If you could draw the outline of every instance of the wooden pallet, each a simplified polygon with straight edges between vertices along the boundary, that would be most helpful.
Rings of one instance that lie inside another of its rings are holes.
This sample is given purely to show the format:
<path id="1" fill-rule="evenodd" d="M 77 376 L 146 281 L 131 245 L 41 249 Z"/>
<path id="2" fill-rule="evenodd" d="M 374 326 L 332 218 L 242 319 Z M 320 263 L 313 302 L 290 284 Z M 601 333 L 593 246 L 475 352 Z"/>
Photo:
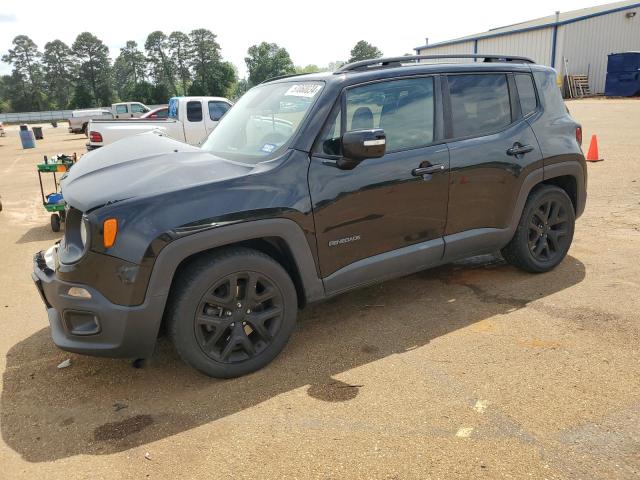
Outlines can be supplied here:
<path id="1" fill-rule="evenodd" d="M 571 92 L 573 97 L 584 97 L 592 95 L 589 85 L 589 80 L 588 75 L 570 75 L 569 78 L 569 82 L 571 86 Z"/>

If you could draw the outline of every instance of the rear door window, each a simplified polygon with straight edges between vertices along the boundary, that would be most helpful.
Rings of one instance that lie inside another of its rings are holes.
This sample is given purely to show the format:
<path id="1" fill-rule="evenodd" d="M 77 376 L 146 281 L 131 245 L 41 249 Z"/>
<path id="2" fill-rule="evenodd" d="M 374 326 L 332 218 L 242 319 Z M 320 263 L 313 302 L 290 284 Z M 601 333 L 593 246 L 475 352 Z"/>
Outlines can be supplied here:
<path id="1" fill-rule="evenodd" d="M 521 107 L 522 115 L 526 116 L 536 110 L 537 104 L 536 94 L 531 75 L 525 74 L 515 74 L 515 81 Z"/>
<path id="2" fill-rule="evenodd" d="M 230 105 L 224 102 L 216 101 L 209 101 L 208 104 L 209 116 L 212 121 L 219 121 L 222 117 L 229 109 Z"/>
<path id="3" fill-rule="evenodd" d="M 203 118 L 202 105 L 200 101 L 189 101 L 187 104 L 187 120 L 190 122 L 201 122 Z"/>
<path id="4" fill-rule="evenodd" d="M 448 76 L 449 89 L 451 101 L 453 137 L 458 138 L 462 137 L 486 135 L 500 130 L 506 127 L 512 122 L 508 83 L 506 74 L 467 74 Z"/>

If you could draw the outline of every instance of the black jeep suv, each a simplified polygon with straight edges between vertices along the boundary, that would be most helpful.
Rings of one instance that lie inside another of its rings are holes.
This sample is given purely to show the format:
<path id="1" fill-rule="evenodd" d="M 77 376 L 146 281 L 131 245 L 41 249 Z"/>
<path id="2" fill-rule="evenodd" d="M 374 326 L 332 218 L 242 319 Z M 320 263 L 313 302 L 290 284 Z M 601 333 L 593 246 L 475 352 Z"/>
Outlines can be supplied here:
<path id="1" fill-rule="evenodd" d="M 586 196 L 586 169 L 581 147 L 581 128 L 569 115 L 556 84 L 556 72 L 520 57 L 470 56 L 467 63 L 425 63 L 433 57 L 416 56 L 356 62 L 333 72 L 278 78 L 248 90 L 199 149 L 155 133 L 139 134 L 83 156 L 61 183 L 68 206 L 65 236 L 60 243 L 35 256 L 33 278 L 46 305 L 54 344 L 65 350 L 95 355 L 145 358 L 152 354 L 161 326 L 167 331 L 182 359 L 213 377 L 236 377 L 264 367 L 283 349 L 294 328 L 299 307 L 353 289 L 478 254 L 501 251 L 507 261 L 529 272 L 547 272 L 564 259 L 572 240 L 575 219 L 583 213 Z"/>

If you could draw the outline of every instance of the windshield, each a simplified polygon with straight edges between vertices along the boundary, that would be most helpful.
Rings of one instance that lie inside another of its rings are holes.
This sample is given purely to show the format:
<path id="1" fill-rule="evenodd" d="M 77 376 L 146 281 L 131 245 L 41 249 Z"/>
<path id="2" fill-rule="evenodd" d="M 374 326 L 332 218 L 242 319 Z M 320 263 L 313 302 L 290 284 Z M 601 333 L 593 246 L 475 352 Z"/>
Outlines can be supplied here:
<path id="1" fill-rule="evenodd" d="M 288 144 L 307 114 L 311 106 L 319 94 L 323 86 L 323 82 L 285 82 L 256 87 L 248 91 L 222 118 L 219 124 L 201 148 L 221 157 L 246 163 L 258 163 L 274 156 Z"/>

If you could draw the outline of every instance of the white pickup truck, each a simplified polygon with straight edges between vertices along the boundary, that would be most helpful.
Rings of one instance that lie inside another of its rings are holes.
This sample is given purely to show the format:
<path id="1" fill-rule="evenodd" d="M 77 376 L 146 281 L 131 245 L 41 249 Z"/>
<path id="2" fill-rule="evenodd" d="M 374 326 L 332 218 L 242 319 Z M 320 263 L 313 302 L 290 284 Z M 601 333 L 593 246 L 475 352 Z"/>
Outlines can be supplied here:
<path id="1" fill-rule="evenodd" d="M 198 145 L 206 139 L 209 134 L 217 125 L 220 119 L 233 104 L 230 100 L 220 97 L 174 97 L 170 99 L 168 108 L 169 114 L 166 120 L 123 119 L 117 120 L 91 120 L 89 127 L 89 142 L 86 149 L 92 150 L 112 143 L 120 139 L 133 135 L 154 130 L 160 131 L 169 137 L 193 145 Z"/>

